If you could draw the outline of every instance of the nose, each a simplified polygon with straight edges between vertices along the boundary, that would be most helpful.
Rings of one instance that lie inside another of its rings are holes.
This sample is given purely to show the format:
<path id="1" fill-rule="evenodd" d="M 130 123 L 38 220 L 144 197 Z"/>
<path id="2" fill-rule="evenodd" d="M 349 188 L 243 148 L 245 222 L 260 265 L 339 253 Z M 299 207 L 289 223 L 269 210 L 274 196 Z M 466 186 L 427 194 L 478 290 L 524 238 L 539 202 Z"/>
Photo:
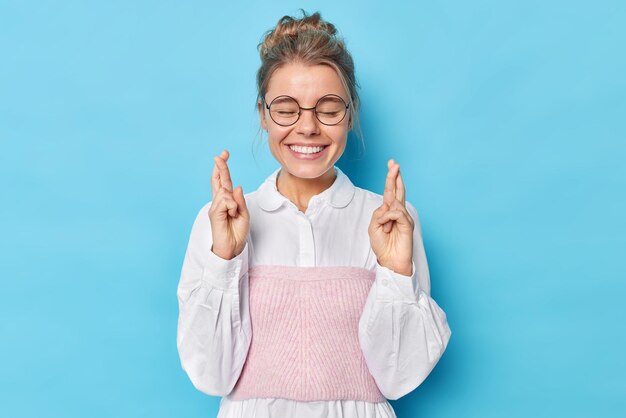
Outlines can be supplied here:
<path id="1" fill-rule="evenodd" d="M 297 132 L 307 136 L 313 135 L 319 133 L 320 126 L 319 125 L 320 123 L 315 114 L 315 109 L 301 109 L 300 119 L 297 122 Z"/>

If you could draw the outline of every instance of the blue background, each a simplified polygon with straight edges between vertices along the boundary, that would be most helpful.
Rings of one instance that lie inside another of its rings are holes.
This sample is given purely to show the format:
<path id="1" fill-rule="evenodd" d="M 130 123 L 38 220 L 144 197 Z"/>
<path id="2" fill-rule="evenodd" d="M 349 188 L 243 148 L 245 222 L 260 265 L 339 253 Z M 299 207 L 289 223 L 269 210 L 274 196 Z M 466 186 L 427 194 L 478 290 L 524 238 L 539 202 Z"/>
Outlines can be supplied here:
<path id="1" fill-rule="evenodd" d="M 625 312 L 626 154 L 626 5 L 620 1 L 564 1 L 264 2 L 213 5 L 198 1 L 0 2 L 0 179 L 1 183 L 0 416 L 9 417 L 216 417 L 219 399 L 197 392 L 180 367 L 175 341 L 178 310 L 176 288 L 192 222 L 201 206 L 211 199 L 212 156 L 228 147 L 234 182 L 250 193 L 277 165 L 257 133 L 255 73 L 260 63 L 256 45 L 281 16 L 306 8 L 337 25 L 355 59 L 363 106 L 361 114 L 366 147 L 364 153 L 354 138 L 339 164 L 358 186 L 382 193 L 388 157 L 401 163 L 409 199 L 419 210 L 431 272 L 432 294 L 448 315 L 453 334 L 449 347 L 430 377 L 412 393 L 392 403 L 399 417 L 618 417 L 626 412 Z"/>

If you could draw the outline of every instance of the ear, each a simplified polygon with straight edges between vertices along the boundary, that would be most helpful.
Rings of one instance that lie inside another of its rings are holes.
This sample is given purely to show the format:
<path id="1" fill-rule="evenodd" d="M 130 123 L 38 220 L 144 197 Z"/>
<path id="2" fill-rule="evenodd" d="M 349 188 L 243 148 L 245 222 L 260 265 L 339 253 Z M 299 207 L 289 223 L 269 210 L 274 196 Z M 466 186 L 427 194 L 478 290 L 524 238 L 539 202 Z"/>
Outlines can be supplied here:
<path id="1" fill-rule="evenodd" d="M 262 129 L 267 130 L 267 124 L 264 110 L 265 110 L 263 103 L 261 101 L 257 101 L 257 106 L 259 114 L 259 118 Z"/>

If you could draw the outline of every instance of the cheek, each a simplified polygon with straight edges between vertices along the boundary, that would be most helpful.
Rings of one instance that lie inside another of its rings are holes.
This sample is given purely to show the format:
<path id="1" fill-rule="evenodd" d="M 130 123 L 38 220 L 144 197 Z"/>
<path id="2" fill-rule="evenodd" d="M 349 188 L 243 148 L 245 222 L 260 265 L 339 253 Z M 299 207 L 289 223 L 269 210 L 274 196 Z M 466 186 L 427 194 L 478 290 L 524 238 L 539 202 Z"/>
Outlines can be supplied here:
<path id="1" fill-rule="evenodd" d="M 346 129 L 340 128 L 330 130 L 328 136 L 338 145 L 342 146 L 346 144 L 347 140 L 348 130 Z"/>
<path id="2" fill-rule="evenodd" d="M 290 130 L 286 129 L 281 129 L 271 128 L 267 130 L 268 134 L 268 142 L 272 145 L 276 146 L 280 146 L 282 141 L 286 139 L 289 134 Z"/>
<path id="3" fill-rule="evenodd" d="M 283 158 L 279 156 L 285 152 L 284 147 L 285 147 L 284 143 L 289 133 L 282 130 L 275 130 L 270 129 L 268 132 L 268 146 L 272 155 L 276 158 Z"/>

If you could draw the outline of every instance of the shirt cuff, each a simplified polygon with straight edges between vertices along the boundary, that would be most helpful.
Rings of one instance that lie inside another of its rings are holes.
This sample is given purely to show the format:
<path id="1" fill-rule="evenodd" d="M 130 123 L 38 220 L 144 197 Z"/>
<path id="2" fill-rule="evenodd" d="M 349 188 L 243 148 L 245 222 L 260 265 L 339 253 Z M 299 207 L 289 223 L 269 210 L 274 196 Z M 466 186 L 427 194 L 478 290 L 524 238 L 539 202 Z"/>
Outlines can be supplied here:
<path id="1" fill-rule="evenodd" d="M 382 300 L 396 301 L 401 300 L 412 302 L 417 302 L 418 287 L 416 267 L 412 260 L 412 275 L 408 276 L 397 273 L 390 269 L 381 265 L 377 261 L 376 266 L 377 299 Z"/>
<path id="2" fill-rule="evenodd" d="M 202 280 L 208 283 L 213 287 L 219 288 L 223 290 L 237 290 L 239 284 L 239 280 L 248 272 L 248 242 L 246 241 L 242 252 L 233 258 L 229 260 L 224 259 L 209 250 L 203 272 Z"/>

